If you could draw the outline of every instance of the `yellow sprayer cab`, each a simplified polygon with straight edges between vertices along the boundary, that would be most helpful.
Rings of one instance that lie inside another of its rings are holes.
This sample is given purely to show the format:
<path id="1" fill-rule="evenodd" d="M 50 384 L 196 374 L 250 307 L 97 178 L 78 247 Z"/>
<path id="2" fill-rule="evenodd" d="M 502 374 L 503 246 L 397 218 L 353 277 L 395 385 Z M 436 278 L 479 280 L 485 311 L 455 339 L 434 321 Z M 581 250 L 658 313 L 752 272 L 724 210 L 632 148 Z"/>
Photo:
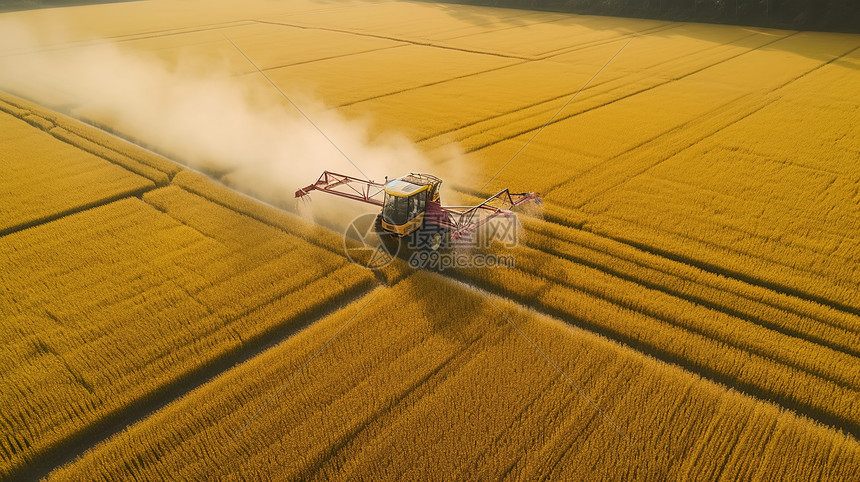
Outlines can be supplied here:
<path id="1" fill-rule="evenodd" d="M 385 231 L 401 236 L 407 235 L 419 229 L 423 224 L 428 202 L 439 202 L 439 189 L 441 182 L 439 178 L 425 174 L 411 174 L 386 182 L 384 186 L 384 197 L 382 211 L 382 226 Z"/>

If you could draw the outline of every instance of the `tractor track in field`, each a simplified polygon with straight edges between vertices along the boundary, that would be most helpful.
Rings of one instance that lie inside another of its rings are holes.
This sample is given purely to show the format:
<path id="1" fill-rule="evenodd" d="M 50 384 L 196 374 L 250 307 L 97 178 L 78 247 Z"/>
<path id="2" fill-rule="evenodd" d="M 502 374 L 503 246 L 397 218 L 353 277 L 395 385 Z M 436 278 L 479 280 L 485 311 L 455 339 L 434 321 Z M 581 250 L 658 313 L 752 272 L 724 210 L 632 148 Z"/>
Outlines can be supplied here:
<path id="1" fill-rule="evenodd" d="M 729 293 L 744 301 L 762 305 L 782 313 L 790 314 L 799 318 L 808 318 L 830 328 L 848 331 L 860 334 L 860 323 L 856 326 L 846 326 L 815 311 L 813 302 L 792 297 L 792 299 L 807 304 L 807 310 L 765 298 L 765 294 L 777 294 L 777 292 L 730 277 L 723 277 L 700 269 L 690 264 L 680 263 L 634 247 L 638 254 L 652 257 L 652 262 L 628 258 L 620 254 L 604 251 L 573 241 L 564 241 L 569 244 L 577 246 L 592 253 L 612 258 L 610 262 L 596 263 L 609 273 L 619 277 L 629 276 L 633 281 L 643 285 L 645 281 L 635 275 L 624 274 L 620 268 L 612 268 L 611 265 L 617 263 L 630 263 L 642 269 L 675 279 L 682 283 L 692 283 L 714 293 Z M 546 252 L 570 261 L 585 260 L 583 256 L 572 255 L 557 249 Z M 655 266 L 659 263 L 667 265 L 675 264 L 700 275 L 699 276 L 679 274 L 664 266 Z M 729 280 L 736 285 L 732 288 L 722 287 L 701 277 L 701 275 Z M 615 243 L 619 246 L 630 246 L 607 237 L 595 234 L 593 235 L 605 241 Z M 749 293 L 749 288 L 759 290 L 759 296 Z M 726 304 L 721 304 L 722 308 L 729 309 Z M 667 291 L 673 289 L 664 287 Z"/>
<path id="2" fill-rule="evenodd" d="M 583 266 L 597 270 L 607 275 L 651 289 L 725 315 L 744 320 L 785 335 L 811 342 L 844 354 L 860 358 L 860 350 L 848 345 L 837 345 L 817 335 L 781 325 L 770 319 L 750 312 L 754 310 L 743 310 L 735 308 L 727 303 L 722 303 L 673 288 L 660 283 L 648 280 L 646 276 L 638 276 L 627 273 L 606 263 L 592 261 L 583 256 L 571 254 L 553 249 L 540 251 Z M 685 283 L 693 284 L 714 293 L 729 293 L 748 302 L 768 307 L 774 310 L 802 318 L 808 318 L 823 326 L 839 330 L 858 332 L 836 324 L 810 314 L 802 313 L 789 307 L 772 303 L 766 300 L 755 299 L 747 295 L 726 289 L 722 289 L 702 281 L 681 276 L 668 271 L 644 265 L 631 260 L 605 253 L 622 262 L 631 262 L 641 267 Z M 540 250 L 536 247 L 529 246 L 533 249 Z"/>
<path id="3" fill-rule="evenodd" d="M 723 334 L 699 327 L 689 320 L 680 320 L 672 316 L 660 313 L 658 309 L 653 309 L 648 306 L 634 302 L 629 302 L 620 297 L 581 285 L 575 286 L 564 284 L 559 280 L 555 279 L 543 278 L 549 282 L 548 287 L 557 284 L 571 290 L 576 291 L 607 302 L 613 305 L 644 316 L 647 318 L 698 336 L 715 341 L 743 352 L 750 353 L 778 364 L 821 379 L 848 390 L 858 391 L 857 383 L 820 371 L 816 366 L 806 366 L 784 357 L 768 353 L 760 348 L 748 346 L 741 341 L 728 338 Z M 793 333 L 788 330 L 771 328 L 773 324 L 746 317 L 733 317 L 738 320 L 748 322 L 768 330 L 802 341 L 816 345 L 820 348 L 856 358 L 855 352 L 848 352 L 833 347 L 826 342 L 818 343 L 804 333 Z M 685 296 L 674 296 L 659 286 L 655 291 L 678 299 L 687 301 L 703 308 L 732 317 L 723 310 L 713 309 L 706 304 L 699 304 Z M 611 276 L 608 271 L 598 268 L 593 268 L 600 272 Z M 536 277 L 540 277 L 540 273 L 523 271 Z M 637 285 L 645 287 L 641 282 L 633 281 Z M 545 294 L 541 292 L 538 296 Z"/>
<path id="4" fill-rule="evenodd" d="M 860 350 L 846 344 L 837 344 L 818 335 L 789 327 L 755 314 L 745 311 L 698 296 L 665 286 L 659 283 L 650 281 L 641 277 L 627 274 L 610 266 L 589 260 L 582 257 L 563 253 L 542 251 L 579 265 L 598 271 L 610 277 L 625 281 L 701 307 L 711 311 L 754 324 L 773 332 L 811 343 L 830 350 L 860 359 Z M 553 282 L 562 283 L 560 280 L 543 277 L 539 271 L 522 271 Z M 636 311 L 641 310 L 627 306 L 623 301 L 606 299 L 612 303 Z M 832 326 L 808 315 L 800 315 L 801 318 L 808 318 L 822 325 Z M 689 280 L 690 283 L 706 288 L 709 286 L 696 280 Z M 766 305 L 763 301 L 742 297 L 752 302 Z M 650 317 L 661 319 L 660 316 L 649 313 L 643 313 Z M 772 307 L 782 311 L 784 307 Z M 703 332 L 703 336 L 714 338 Z M 675 275 L 667 274 L 674 277 L 681 279 Z M 729 346 L 733 343 L 726 341 Z M 844 330 L 841 326 L 838 330 Z"/>
<path id="5" fill-rule="evenodd" d="M 754 398 L 774 403 L 786 409 L 807 417 L 828 426 L 845 432 L 856 439 L 860 439 L 860 425 L 856 422 L 822 410 L 800 400 L 791 398 L 759 386 L 744 381 L 732 375 L 719 372 L 705 364 L 690 360 L 640 340 L 611 328 L 542 304 L 536 304 L 533 299 L 513 293 L 500 293 L 496 287 L 472 279 L 461 273 L 444 275 L 474 289 L 484 291 L 527 307 L 533 311 L 611 340 L 622 345 L 626 345 L 639 352 L 668 364 L 675 366 L 721 385 L 739 390 Z M 670 323 L 681 330 L 685 328 Z M 777 361 L 773 361 L 778 364 L 789 366 Z"/>
<path id="6" fill-rule="evenodd" d="M 458 351 L 449 355 L 432 369 L 409 386 L 382 409 L 375 411 L 359 424 L 337 443 L 323 451 L 323 457 L 314 458 L 309 470 L 316 477 L 326 463 L 337 457 L 339 453 L 353 443 L 365 432 L 372 427 L 378 427 L 388 418 L 395 407 L 413 407 L 436 387 L 443 383 L 456 373 L 459 369 L 469 363 L 472 355 L 486 345 L 486 341 L 494 337 L 501 337 L 505 336 L 503 332 L 505 327 L 500 325 L 494 332 L 487 330 L 472 338 Z"/>
<path id="7" fill-rule="evenodd" d="M 265 72 L 269 72 L 275 70 L 313 63 L 341 58 L 351 57 L 351 56 L 401 48 L 407 46 L 406 44 L 397 44 L 399 45 L 394 45 L 358 51 L 342 54 L 316 58 L 315 59 L 299 61 L 287 64 L 266 67 L 259 69 Z M 233 75 L 235 76 L 240 76 L 244 75 L 257 74 L 258 70 L 247 70 L 249 71 Z"/>
<path id="8" fill-rule="evenodd" d="M 604 218 L 614 220 L 625 224 L 653 230 L 699 244 L 711 250 L 728 252 L 734 255 L 754 260 L 764 264 L 785 269 L 799 272 L 814 278 L 825 278 L 820 272 L 814 271 L 807 267 L 795 266 L 785 261 L 770 258 L 738 249 L 730 245 L 719 244 L 713 241 L 694 237 L 681 231 L 673 230 L 669 228 L 656 228 L 632 219 L 625 218 L 618 215 L 601 213 Z M 714 229 L 740 234 L 744 239 L 760 241 L 764 243 L 772 242 L 770 238 L 729 225 L 717 224 Z M 815 256 L 821 254 L 807 247 L 789 245 L 785 247 Z M 833 258 L 848 262 L 850 258 L 835 257 Z M 834 285 L 839 286 L 844 285 L 844 280 Z M 817 296 L 811 293 L 806 293 L 807 296 Z"/>
<path id="9" fill-rule="evenodd" d="M 761 348 L 746 346 L 739 341 L 729 339 L 724 335 L 717 333 L 713 333 L 688 321 L 681 321 L 661 313 L 657 310 L 631 301 L 627 301 L 610 293 L 604 293 L 597 289 L 590 288 L 586 283 L 575 285 L 568 285 L 557 279 L 543 277 L 539 272 L 520 270 L 524 272 L 548 281 L 548 287 L 556 284 L 607 302 L 613 305 L 644 316 L 649 319 L 700 337 L 718 342 L 742 352 L 750 353 L 778 364 L 821 379 L 848 390 L 858 391 L 857 384 L 820 371 L 815 368 L 802 365 L 795 361 L 764 352 Z M 504 292 L 488 283 L 455 273 L 453 278 L 459 280 L 469 279 L 471 284 L 478 283 L 485 289 L 501 297 L 513 297 L 520 303 L 535 306 L 534 301 L 528 301 L 529 297 L 509 291 Z M 792 335 L 786 335 L 811 343 L 815 343 L 804 336 L 796 337 Z M 660 287 L 657 291 L 669 296 L 673 296 Z M 610 276 L 612 275 L 600 268 L 592 268 Z M 824 349 L 831 350 L 830 346 L 818 344 Z M 740 319 L 754 324 L 755 321 L 745 318 Z M 634 281 L 637 285 L 645 287 L 640 282 Z M 768 325 L 758 325 L 768 330 Z M 842 353 L 853 357 L 853 353 Z M 698 305 L 708 309 L 706 305 Z M 832 350 L 836 352 L 842 352 L 837 349 Z M 684 296 L 677 299 L 686 299 Z M 544 293 L 539 293 L 535 298 Z"/>
<path id="10" fill-rule="evenodd" d="M 515 66 L 523 65 L 530 61 L 522 61 L 514 63 L 486 69 L 476 72 L 468 73 L 436 81 L 426 83 L 416 86 L 394 91 L 387 92 L 357 100 L 344 103 L 337 105 L 336 108 L 340 108 L 349 107 L 361 103 L 391 96 L 406 92 L 412 91 L 443 84 L 462 79 L 485 74 L 502 70 Z"/>
<path id="11" fill-rule="evenodd" d="M 630 33 L 622 36 L 573 47 L 567 47 L 550 51 L 547 55 L 541 54 L 534 58 L 520 57 L 509 57 L 518 62 L 464 74 L 403 89 L 383 93 L 339 104 L 335 108 L 349 107 L 354 105 L 450 82 L 477 76 L 518 66 L 534 61 L 539 61 L 581 50 L 622 41 L 627 38 L 676 28 L 680 25 L 667 24 Z M 412 45 L 424 46 L 463 51 L 469 53 L 486 53 L 484 52 L 474 52 L 470 50 L 441 46 L 431 42 L 427 43 L 413 41 L 396 37 L 381 37 L 387 40 L 398 42 L 399 45 L 390 46 L 311 60 L 264 68 L 263 71 L 269 71 L 326 60 L 349 57 L 355 55 Z M 292 25 L 283 23 L 258 20 L 251 20 L 255 22 L 273 24 L 289 27 L 304 29 L 317 29 L 317 27 Z M 341 33 L 375 37 L 376 36 L 355 32 L 337 30 Z M 511 113 L 504 113 L 497 116 L 475 122 L 475 124 L 506 115 Z M 415 141 L 420 142 L 445 134 L 441 133 Z M 556 99 L 550 99 L 534 105 L 551 102 Z M 455 131 L 468 126 L 461 126 L 450 131 Z M 246 75 L 254 72 L 248 72 L 240 75 Z M 757 34 L 751 34 L 746 37 L 750 37 Z"/>
<path id="12" fill-rule="evenodd" d="M 431 47 L 473 54 L 491 56 L 519 60 L 532 60 L 529 57 L 513 55 L 475 49 L 469 49 L 435 44 L 433 41 L 421 41 L 399 37 L 361 32 L 357 32 L 344 29 L 304 25 L 262 20 L 252 20 L 253 21 L 262 24 L 278 25 L 286 27 L 309 30 L 314 30 L 361 36 L 409 44 L 416 46 Z"/>
<path id="13" fill-rule="evenodd" d="M 553 97 L 528 104 L 516 109 L 507 111 L 440 131 L 428 136 L 417 139 L 418 143 L 424 142 L 465 129 L 520 113 L 545 105 L 544 111 L 550 109 L 551 104 L 571 97 L 578 91 L 571 91 Z M 705 52 L 722 48 L 731 44 L 719 44 L 698 50 L 677 58 L 670 59 L 654 64 L 645 71 L 652 70 L 663 65 Z M 588 91 L 618 80 L 614 78 L 596 83 L 592 83 L 583 90 Z M 761 34 L 753 33 L 737 38 L 731 42 L 739 42 Z M 635 81 L 613 87 L 608 93 L 635 84 Z M 588 109 L 574 113 L 571 117 L 587 112 L 594 109 Z M 599 46 L 608 43 L 617 42 L 614 40 L 595 45 Z M 637 34 L 624 37 L 643 36 L 647 34 Z M 459 140 L 466 139 L 472 135 L 467 135 Z M 519 64 L 503 67 L 506 68 L 512 67 Z M 536 114 L 526 116 L 532 118 Z M 635 95 L 643 90 L 629 95 Z M 474 149 L 479 150 L 487 146 Z M 565 52 L 559 55 L 570 53 Z M 593 107 L 598 108 L 604 105 Z"/>
<path id="14" fill-rule="evenodd" d="M 407 46 L 417 44 L 414 41 L 400 37 L 388 37 L 388 40 L 396 41 L 398 45 L 388 46 L 326 57 L 267 67 L 260 70 L 267 71 L 357 55 Z M 398 91 L 378 95 L 341 104 L 335 107 L 345 107 L 364 102 L 447 82 L 453 80 L 474 76 L 493 71 L 499 70 L 531 61 L 525 60 L 521 62 L 479 72 L 467 74 Z M 532 60 L 540 60 L 596 46 L 619 41 L 631 36 L 626 35 L 607 40 L 591 42 L 576 46 L 553 50 L 537 54 L 538 58 Z M 293 26 L 282 23 L 256 19 L 250 19 L 249 22 L 275 25 L 306 30 L 319 28 L 314 26 Z M 484 34 L 488 32 L 482 32 L 442 38 L 428 42 L 445 42 Z M 640 35 L 669 29 L 677 26 L 670 23 L 662 26 L 635 32 Z M 521 28 L 521 24 L 489 31 L 493 33 L 506 30 Z M 542 24 L 559 22 L 564 19 L 554 19 L 545 21 L 531 23 L 530 25 Z M 364 33 L 344 30 L 343 33 L 361 36 L 368 36 Z M 419 42 L 418 45 L 446 48 L 435 44 Z"/>
<path id="15" fill-rule="evenodd" d="M 159 38 L 231 28 L 244 26 L 253 25 L 253 21 L 245 20 L 237 20 L 191 27 L 166 29 L 122 35 L 101 37 L 99 40 L 86 40 L 69 42 L 37 48 L 25 49 L 3 53 L 0 58 L 56 51 L 92 46 L 101 45 L 111 42 L 129 42 L 154 38 Z"/>
<path id="16" fill-rule="evenodd" d="M 695 146 L 700 142 L 717 134 L 723 130 L 744 120 L 772 104 L 778 99 L 774 95 L 789 85 L 827 66 L 836 61 L 849 55 L 858 50 L 860 46 L 857 46 L 792 78 L 770 90 L 766 95 L 772 97 L 762 105 L 757 106 L 751 111 L 745 112 L 739 117 L 732 119 L 731 122 L 706 135 L 694 141 L 687 146 L 676 152 L 651 163 L 632 175 L 626 169 L 623 178 L 608 185 L 601 185 L 600 189 L 590 193 L 590 197 L 572 207 L 580 208 L 597 197 L 616 188 L 661 164 L 679 153 Z M 575 175 L 563 181 L 559 185 L 574 183 L 580 178 L 595 170 L 599 170 L 605 166 L 609 165 L 618 157 L 639 148 L 638 146 L 592 167 L 587 171 Z M 660 135 L 642 144 L 654 142 L 664 135 Z M 708 118 L 710 113 L 703 116 Z M 689 121 L 694 122 L 701 118 Z M 670 132 L 675 132 L 673 128 Z M 787 38 L 792 35 L 783 38 Z"/>
<path id="17" fill-rule="evenodd" d="M 601 422 L 596 411 L 589 412 L 589 421 L 574 432 L 566 432 L 567 443 L 557 444 L 561 449 L 554 454 L 549 454 L 556 460 L 549 465 L 549 473 L 555 472 L 557 466 L 564 459 L 567 454 L 576 449 L 577 445 L 576 442 L 584 435 L 587 439 L 589 435 L 589 428 L 593 425 L 599 426 Z M 619 369 L 615 369 L 612 378 L 603 376 L 599 378 L 596 388 L 597 390 L 613 388 L 618 385 L 623 385 L 623 378 L 629 378 L 630 372 L 623 368 L 631 368 L 623 366 Z M 630 454 L 628 451 L 627 456 L 623 458 L 624 462 L 629 465 L 631 461 Z M 617 403 L 621 397 L 609 398 L 609 404 Z M 641 457 L 643 453 L 642 447 L 635 447 L 640 449 L 636 455 Z M 562 428 L 558 435 L 563 437 L 565 433 Z M 629 440 L 625 447 L 629 452 L 630 446 Z"/>
<path id="18" fill-rule="evenodd" d="M 591 233 L 616 241 L 669 260 L 688 265 L 713 274 L 736 280 L 772 291 L 776 293 L 815 303 L 834 310 L 855 316 L 860 317 L 860 308 L 794 287 L 752 275 L 724 266 L 717 265 L 709 261 L 697 259 L 642 242 L 633 239 L 623 238 L 616 235 L 586 230 Z M 748 253 L 707 242 L 682 234 L 668 233 L 721 251 L 729 251 L 746 258 L 756 259 L 766 264 L 781 266 L 794 270 L 800 269 L 785 264 L 771 261 Z M 563 225 L 563 220 L 554 219 L 554 222 Z M 581 228 L 565 225 L 575 229 Z M 627 219 L 624 223 L 631 223 Z"/>
<path id="19" fill-rule="evenodd" d="M 252 337 L 245 338 L 241 345 L 214 358 L 206 364 L 190 370 L 123 407 L 115 410 L 92 424 L 70 435 L 55 445 L 32 456 L 25 465 L 12 469 L 9 478 L 15 480 L 35 480 L 44 478 L 55 469 L 74 461 L 90 449 L 120 433 L 131 426 L 209 382 L 236 366 L 258 356 L 268 349 L 281 343 L 311 324 L 332 314 L 366 295 L 379 286 L 375 281 L 360 283 L 338 296 L 309 308 L 304 312 L 291 319 L 285 320 L 269 329 Z M 260 309 L 275 300 L 255 308 Z"/>
<path id="20" fill-rule="evenodd" d="M 724 266 L 717 265 L 705 260 L 696 259 L 689 256 L 680 254 L 646 243 L 604 232 L 588 229 L 587 227 L 569 224 L 563 219 L 548 215 L 546 220 L 567 228 L 583 231 L 596 236 L 619 243 L 667 260 L 685 265 L 695 269 L 760 288 L 785 296 L 802 300 L 809 303 L 817 304 L 829 309 L 856 317 L 860 317 L 860 307 L 851 305 L 816 294 L 807 292 L 800 289 L 741 272 Z M 794 270 L 798 270 L 808 273 L 808 271 L 747 253 L 722 246 L 708 243 L 697 238 L 671 232 L 667 233 L 722 251 L 729 251 L 741 256 L 757 260 L 765 264 L 774 265 Z M 801 313 L 788 307 L 772 305 L 781 309 L 785 309 L 801 316 L 812 316 L 806 313 Z M 820 318 L 821 322 L 840 329 L 848 329 L 843 326 L 833 324 Z M 627 219 L 622 222 L 631 223 Z"/>
<path id="21" fill-rule="evenodd" d="M 513 63 L 476 72 L 461 75 L 420 85 L 376 95 L 341 104 L 335 107 L 341 108 L 421 89 L 450 82 L 481 75 L 491 72 L 498 71 L 526 64 L 530 62 L 540 61 L 577 51 L 613 43 L 619 43 L 628 38 L 643 35 L 654 32 L 667 30 L 678 27 L 673 25 L 667 27 L 646 29 L 606 40 L 593 42 L 586 45 L 565 48 L 564 51 L 534 58 L 525 58 Z M 533 104 L 520 109 L 496 115 L 450 129 L 415 140 L 419 143 L 451 132 L 455 132 L 464 128 L 511 114 L 528 108 L 568 97 L 571 93 Z M 595 87 L 603 84 L 595 84 Z"/>
<path id="22" fill-rule="evenodd" d="M 714 275 L 769 291 L 781 295 L 819 305 L 829 309 L 856 317 L 860 317 L 860 307 L 848 304 L 783 284 L 761 278 L 703 260 L 680 254 L 646 243 L 589 228 L 578 223 L 571 223 L 567 220 L 556 216 L 544 214 L 544 220 L 566 228 L 584 232 L 596 237 L 633 248 L 644 253 Z M 758 257 L 748 253 L 712 244 L 710 248 L 730 251 L 741 256 L 758 260 L 763 263 L 791 269 L 799 269 L 804 272 L 808 271 L 764 258 Z M 810 313 L 802 313 L 787 306 L 769 304 L 775 308 L 785 310 L 803 317 L 811 317 Z M 849 329 L 826 320 L 814 318 L 821 322 L 838 329 Z M 458 191 L 479 197 L 483 194 L 458 187 Z M 704 241 L 679 234 L 669 233 L 699 243 L 708 244 Z M 621 219 L 627 224 L 631 221 Z"/>
<path id="23" fill-rule="evenodd" d="M 792 33 L 765 43 L 759 46 L 731 56 L 722 59 L 716 62 L 695 69 L 686 73 L 616 98 L 604 103 L 587 108 L 577 112 L 566 115 L 560 115 L 548 123 L 519 130 L 513 133 L 505 135 L 496 139 L 473 147 L 467 150 L 466 153 L 470 153 L 485 149 L 492 146 L 506 141 L 515 139 L 521 136 L 535 132 L 548 126 L 558 124 L 576 116 L 605 107 L 635 96 L 678 81 L 756 51 L 778 42 L 784 40 L 800 33 L 798 30 Z M 529 108 L 527 105 L 524 109 Z"/>
<path id="24" fill-rule="evenodd" d="M 559 419 L 563 419 L 570 416 L 568 408 L 583 400 L 580 394 L 571 390 L 569 385 L 565 381 L 563 377 L 551 377 L 544 386 L 542 392 L 548 392 L 552 386 L 557 384 L 564 393 L 571 393 L 571 397 L 566 397 L 563 402 L 548 411 L 553 420 L 546 426 L 555 426 Z M 481 460 L 506 434 L 510 433 L 517 423 L 524 419 L 527 414 L 540 398 L 529 399 L 505 427 L 497 433 L 492 442 L 487 444 L 484 449 L 478 453 L 474 460 L 474 466 L 468 468 L 464 467 L 454 478 L 464 477 L 461 473 L 471 470 L 479 473 L 478 466 Z M 598 359 L 596 363 L 587 367 L 580 373 L 571 374 L 584 382 L 580 387 L 584 392 L 593 393 L 604 393 L 599 390 L 589 387 L 588 383 L 596 378 L 594 375 L 602 371 L 611 360 L 607 359 Z M 506 471 L 510 472 L 516 465 L 516 461 Z M 592 412 L 592 407 L 588 406 L 584 409 Z M 617 436 L 617 432 L 612 431 L 612 437 Z M 506 475 L 504 473 L 499 479 L 505 479 Z M 548 371 L 553 367 L 547 366 Z M 540 363 L 546 360 L 540 359 Z M 596 404 L 598 400 L 594 400 Z"/>

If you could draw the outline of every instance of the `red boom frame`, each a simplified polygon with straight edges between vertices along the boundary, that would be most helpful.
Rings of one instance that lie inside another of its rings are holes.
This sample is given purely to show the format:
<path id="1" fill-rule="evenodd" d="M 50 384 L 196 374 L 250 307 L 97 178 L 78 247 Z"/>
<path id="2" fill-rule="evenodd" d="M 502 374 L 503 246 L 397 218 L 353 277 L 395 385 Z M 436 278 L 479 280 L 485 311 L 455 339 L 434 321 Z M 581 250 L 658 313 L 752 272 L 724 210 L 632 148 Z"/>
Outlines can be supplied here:
<path id="1" fill-rule="evenodd" d="M 325 170 L 316 182 L 295 192 L 295 197 L 300 198 L 310 193 L 310 191 L 317 190 L 331 194 L 379 206 L 383 206 L 383 201 L 375 197 L 383 193 L 383 184 L 326 171 Z"/>
<path id="2" fill-rule="evenodd" d="M 443 206 L 438 202 L 427 202 L 425 221 L 432 223 L 450 231 L 452 239 L 459 239 L 470 234 L 497 216 L 509 216 L 514 213 L 500 206 L 515 207 L 533 200 L 539 205 L 542 201 L 538 193 L 511 193 L 507 188 L 474 206 Z M 383 206 L 383 201 L 377 198 L 384 190 L 384 184 L 340 174 L 324 171 L 315 183 L 298 190 L 295 195 L 298 199 L 315 190 L 379 206 Z"/>
<path id="3" fill-rule="evenodd" d="M 470 234 L 497 216 L 507 217 L 513 215 L 512 208 L 531 201 L 541 205 L 542 201 L 538 193 L 511 193 L 508 189 L 504 189 L 477 205 L 471 206 L 439 206 L 440 212 L 444 215 L 444 219 L 440 219 L 435 223 L 449 229 L 453 239 L 460 239 Z M 428 215 L 430 210 L 428 205 Z M 502 205 L 494 205 L 494 203 Z"/>

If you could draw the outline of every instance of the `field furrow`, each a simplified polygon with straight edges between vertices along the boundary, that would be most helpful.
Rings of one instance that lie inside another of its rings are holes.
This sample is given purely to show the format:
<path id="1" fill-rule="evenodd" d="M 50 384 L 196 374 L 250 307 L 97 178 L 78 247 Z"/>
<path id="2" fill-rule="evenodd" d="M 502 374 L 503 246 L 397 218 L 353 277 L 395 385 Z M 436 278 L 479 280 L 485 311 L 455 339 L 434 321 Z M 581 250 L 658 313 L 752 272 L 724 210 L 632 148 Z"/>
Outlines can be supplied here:
<path id="1" fill-rule="evenodd" d="M 709 378 L 744 389 L 748 393 L 768 399 L 831 425 L 857 433 L 860 419 L 860 394 L 854 374 L 860 359 L 801 339 L 786 336 L 740 319 L 734 319 L 700 306 L 686 304 L 680 299 L 668 297 L 660 301 L 664 294 L 608 277 L 603 273 L 555 259 L 535 266 L 518 266 L 516 270 L 500 268 L 493 270 L 463 270 L 454 276 L 515 300 L 584 328 L 612 338 Z M 795 387 L 801 382 L 808 390 L 800 393 Z M 839 358 L 845 365 L 829 365 Z M 834 398 L 846 402 L 838 406 L 833 403 Z M 641 293 L 641 301 L 636 301 L 636 291 Z M 601 287 L 601 276 L 609 282 Z"/>
<path id="2" fill-rule="evenodd" d="M 0 236 L 8 234 L 99 205 L 129 196 L 137 195 L 156 186 L 152 181 L 88 153 L 76 150 L 25 122 L 0 110 L 0 142 L 13 145 L 0 151 L 0 169 L 4 170 L 0 181 Z M 27 186 L 31 181 L 44 186 L 44 191 L 34 191 Z M 52 164 L 52 169 L 46 170 L 41 162 Z"/>
<path id="3" fill-rule="evenodd" d="M 614 277 L 637 284 L 736 318 L 749 321 L 775 331 L 807 340 L 856 356 L 860 333 L 860 321 L 853 315 L 799 299 L 786 296 L 736 280 L 730 280 L 694 267 L 656 256 L 582 232 L 578 232 L 575 239 L 559 240 L 575 230 L 528 223 L 543 233 L 529 231 L 525 240 L 526 245 L 574 263 L 599 270 Z"/>
<path id="4" fill-rule="evenodd" d="M 54 480 L 65 480 L 95 469 L 110 477 L 196 477 L 217 472 L 228 478 L 260 477 L 285 471 L 301 478 L 329 478 L 361 473 L 381 476 L 431 477 L 458 471 L 465 476 L 512 474 L 567 477 L 629 474 L 660 477 L 712 473 L 696 464 L 704 447 L 721 450 L 727 460 L 736 461 L 749 443 L 769 463 L 790 462 L 793 471 L 830 477 L 844 474 L 859 454 L 856 443 L 815 426 L 799 433 L 798 429 L 808 422 L 776 407 L 733 392 L 576 329 L 542 317 L 494 297 L 487 298 L 437 276 L 418 273 L 379 294 L 373 294 L 220 377 L 88 453 L 81 460 L 52 474 Z M 627 443 L 582 395 L 573 390 L 507 321 L 474 321 L 464 324 L 447 313 L 494 313 L 493 303 L 525 331 L 630 439 Z M 460 367 L 419 398 L 410 397 L 410 380 L 420 380 L 462 350 L 474 351 Z M 790 450 L 801 440 L 817 443 L 830 462 L 817 466 L 815 454 L 772 457 L 778 451 Z M 427 317 L 406 325 L 381 315 L 394 307 L 425 312 Z M 310 454 L 333 446 L 336 450 L 332 462 L 319 466 Z M 551 430 L 534 430 L 532 420 L 544 422 L 558 417 Z M 302 363 L 328 339 L 331 347 L 307 364 Z M 366 424 L 380 416 L 395 415 L 396 424 Z M 511 417 L 506 430 L 494 420 L 503 413 Z M 688 443 L 676 444 L 680 433 L 696 434 Z M 399 455 L 402 450 L 415 453 L 407 466 Z M 489 443 L 493 443 L 496 457 L 484 458 Z M 397 443 L 406 433 L 413 442 L 406 447 Z M 714 429 L 725 425 L 738 426 L 734 433 Z M 451 431 L 447 427 L 465 425 L 471 430 Z M 656 415 L 645 420 L 637 416 L 644 411 Z M 525 447 L 543 447 L 545 451 L 520 451 Z M 379 407 L 391 407 L 391 413 L 378 413 Z M 485 341 L 475 346 L 475 336 Z M 344 440 L 340 434 L 356 434 Z"/>
<path id="5" fill-rule="evenodd" d="M 160 391 L 165 386 L 243 345 L 245 341 L 290 323 L 371 282 L 372 277 L 344 259 L 172 186 L 146 194 L 146 199 L 165 211 L 159 211 L 136 199 L 119 201 L 0 239 L 6 258 L 0 280 L 4 286 L 0 308 L 7 315 L 25 317 L 36 308 L 52 313 L 44 329 L 32 325 L 17 337 L 17 343 L 4 347 L 4 384 L 16 390 L 4 390 L 2 403 L 13 411 L 5 421 L 15 421 L 8 429 L 20 442 L 7 442 L 3 471 L 22 469 L 21 463 L 68 443 L 64 441 L 127 406 Z M 254 242 L 255 234 L 260 240 L 281 238 L 288 250 L 268 249 L 240 263 L 210 264 L 206 262 Z M 41 277 L 45 270 L 56 271 L 57 263 L 38 259 L 42 252 L 41 238 L 47 240 L 56 259 L 64 259 L 64 275 Z M 81 285 L 89 280 L 104 280 L 91 291 L 106 298 L 75 297 Z M 22 266 L 29 266 L 31 279 L 7 279 Z M 75 383 L 57 386 L 51 379 L 67 379 L 70 373 Z M 316 251 L 313 263 L 296 259 L 310 251 Z M 329 273 L 325 280 L 315 281 L 321 269 Z M 195 228 L 179 225 L 172 215 Z M 67 408 L 56 411 L 54 403 L 60 403 Z M 176 291 L 178 284 L 186 285 L 186 290 Z M 187 283 L 189 274 L 199 281 Z M 51 241 L 63 238 L 61 246 Z M 165 275 L 174 280 L 166 285 Z M 289 278 L 295 285 L 283 284 Z M 23 358 L 31 346 L 36 348 Z"/>

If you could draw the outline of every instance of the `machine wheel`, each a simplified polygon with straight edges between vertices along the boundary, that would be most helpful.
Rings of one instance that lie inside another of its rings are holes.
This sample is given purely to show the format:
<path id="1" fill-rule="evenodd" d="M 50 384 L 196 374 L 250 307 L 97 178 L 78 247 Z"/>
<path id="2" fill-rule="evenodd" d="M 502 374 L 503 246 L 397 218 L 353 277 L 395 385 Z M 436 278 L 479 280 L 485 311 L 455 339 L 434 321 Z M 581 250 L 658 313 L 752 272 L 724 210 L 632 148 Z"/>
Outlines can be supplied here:
<path id="1" fill-rule="evenodd" d="M 374 231 L 379 239 L 380 242 L 385 248 L 388 253 L 393 256 L 397 256 L 401 247 L 401 243 L 399 238 L 383 229 L 382 224 L 381 216 L 377 216 L 374 225 Z"/>
<path id="2" fill-rule="evenodd" d="M 425 227 L 418 231 L 417 230 L 414 245 L 420 250 L 431 252 L 438 252 L 447 250 L 450 244 L 450 233 L 444 229 L 436 227 Z"/>
<path id="3" fill-rule="evenodd" d="M 438 251 L 442 245 L 443 241 L 442 233 L 437 231 L 430 234 L 429 242 L 429 246 L 428 246 L 431 251 Z"/>

